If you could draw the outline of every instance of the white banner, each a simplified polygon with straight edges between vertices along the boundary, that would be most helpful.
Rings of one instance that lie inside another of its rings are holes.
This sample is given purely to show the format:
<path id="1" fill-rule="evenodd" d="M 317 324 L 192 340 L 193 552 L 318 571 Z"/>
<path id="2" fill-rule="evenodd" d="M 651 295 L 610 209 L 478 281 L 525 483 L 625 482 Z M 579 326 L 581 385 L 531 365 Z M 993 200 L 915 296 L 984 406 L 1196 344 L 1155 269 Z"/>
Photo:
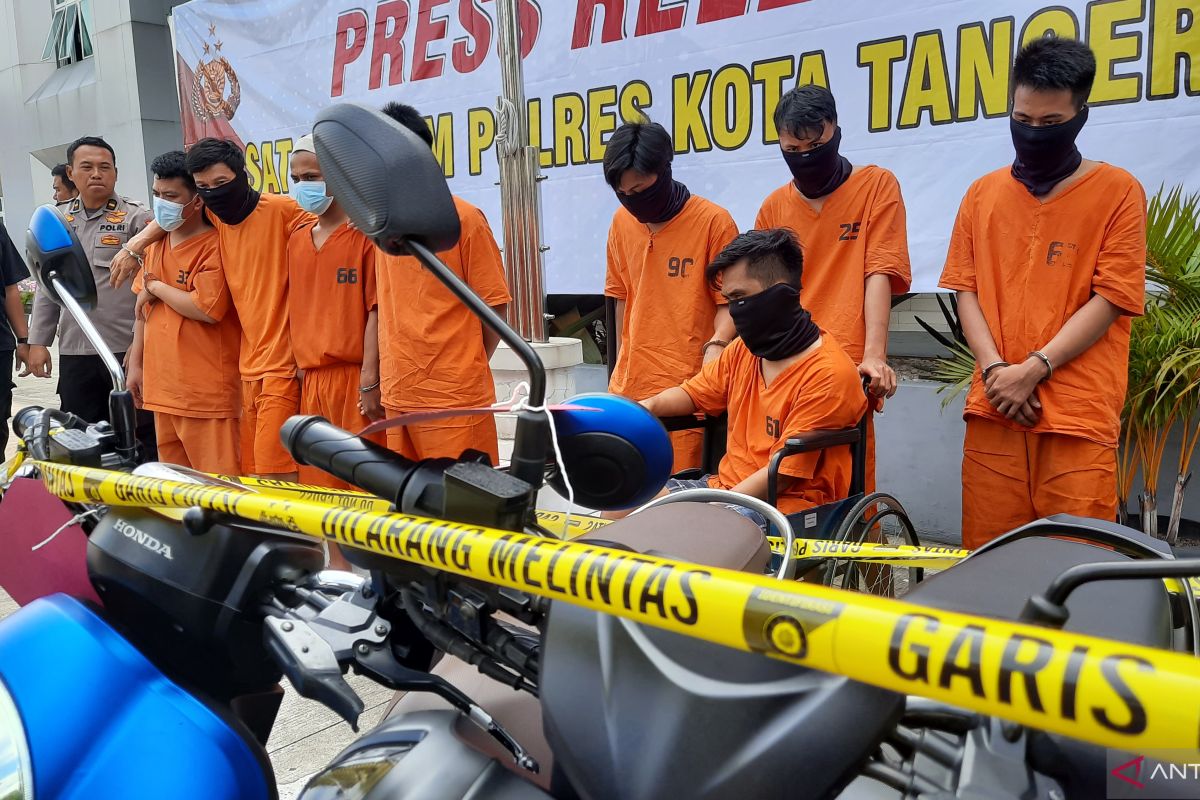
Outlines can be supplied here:
<path id="1" fill-rule="evenodd" d="M 524 71 L 533 143 L 541 149 L 547 289 L 557 294 L 602 292 L 606 233 L 617 202 L 601 176 L 604 143 L 618 124 L 638 108 L 671 131 L 676 147 L 675 172 L 693 191 L 728 208 L 743 229 L 751 227 L 762 198 L 791 178 L 779 154 L 771 117 L 779 95 L 798 83 L 825 82 L 837 97 L 844 152 L 854 163 L 878 163 L 897 174 L 907 205 L 915 292 L 935 289 L 958 202 L 973 179 L 1012 160 L 1007 120 L 1010 64 L 1018 45 L 1049 30 L 1088 40 L 1100 61 L 1089 121 L 1079 140 L 1084 155 L 1130 169 L 1152 194 L 1162 183 L 1200 188 L 1200 0 L 1069 0 L 1052 5 L 1026 0 L 571 0 L 521 0 Z M 433 124 L 438 155 L 455 192 L 484 208 L 500 238 L 494 110 L 500 89 L 495 0 L 388 0 L 356 9 L 339 0 L 193 0 L 173 10 L 186 141 L 213 134 L 235 137 L 245 145 L 255 184 L 270 191 L 288 191 L 288 153 L 320 109 L 336 101 L 358 101 L 377 106 L 394 99 L 416 106 Z"/>

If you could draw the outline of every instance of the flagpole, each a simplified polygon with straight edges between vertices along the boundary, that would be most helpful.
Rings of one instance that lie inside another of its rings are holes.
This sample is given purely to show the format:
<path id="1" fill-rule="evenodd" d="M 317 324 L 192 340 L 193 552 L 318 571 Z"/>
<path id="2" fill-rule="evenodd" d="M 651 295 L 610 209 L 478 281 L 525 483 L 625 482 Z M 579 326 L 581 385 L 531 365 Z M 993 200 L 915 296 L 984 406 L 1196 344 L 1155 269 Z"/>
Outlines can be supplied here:
<path id="1" fill-rule="evenodd" d="M 499 164 L 505 264 L 506 274 L 513 300 L 508 309 L 508 321 L 525 340 L 535 342 L 546 342 L 544 267 L 541 225 L 540 175 L 537 149 L 529 146 L 528 115 L 524 91 L 520 39 L 519 0 L 497 0 L 499 48 L 503 94 L 498 98 L 496 150 Z"/>

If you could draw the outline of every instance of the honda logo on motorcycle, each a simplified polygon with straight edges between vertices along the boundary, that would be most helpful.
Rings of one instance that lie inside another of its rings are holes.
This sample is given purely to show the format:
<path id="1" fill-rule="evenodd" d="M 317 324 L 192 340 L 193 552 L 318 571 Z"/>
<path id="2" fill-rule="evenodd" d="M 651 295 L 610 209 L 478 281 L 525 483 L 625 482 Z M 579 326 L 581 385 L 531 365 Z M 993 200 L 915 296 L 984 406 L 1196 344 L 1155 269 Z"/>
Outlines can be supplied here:
<path id="1" fill-rule="evenodd" d="M 174 560 L 170 546 L 123 520 L 117 519 L 114 528 L 128 539 L 149 550 L 164 557 L 169 560 Z"/>

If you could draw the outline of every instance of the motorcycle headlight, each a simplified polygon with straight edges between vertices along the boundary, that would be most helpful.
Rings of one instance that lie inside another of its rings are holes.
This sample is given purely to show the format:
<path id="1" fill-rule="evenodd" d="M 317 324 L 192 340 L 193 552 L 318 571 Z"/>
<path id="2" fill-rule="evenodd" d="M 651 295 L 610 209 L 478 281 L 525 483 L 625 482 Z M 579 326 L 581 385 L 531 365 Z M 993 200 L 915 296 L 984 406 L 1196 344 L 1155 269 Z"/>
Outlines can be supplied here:
<path id="1" fill-rule="evenodd" d="M 24 727 L 17 709 L 4 683 L 0 680 L 0 800 L 33 800 L 32 770 L 29 750 Z"/>
<path id="2" fill-rule="evenodd" d="M 417 742 L 398 742 L 383 746 L 367 748 L 350 754 L 313 778 L 304 789 L 297 800 L 365 800 L 371 792 L 388 774 L 395 765 L 415 746 Z M 0 800 L 8 800 L 4 794 L 0 792 Z"/>

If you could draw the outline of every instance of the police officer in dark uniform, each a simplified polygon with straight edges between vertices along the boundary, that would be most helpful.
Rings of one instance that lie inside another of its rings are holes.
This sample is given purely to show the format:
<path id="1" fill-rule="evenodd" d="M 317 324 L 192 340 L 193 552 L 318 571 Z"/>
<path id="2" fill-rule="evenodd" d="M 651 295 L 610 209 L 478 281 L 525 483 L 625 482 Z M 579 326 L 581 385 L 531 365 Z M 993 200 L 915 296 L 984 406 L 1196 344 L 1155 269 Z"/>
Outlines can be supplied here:
<path id="1" fill-rule="evenodd" d="M 122 362 L 133 338 L 135 296 L 127 290 L 109 286 L 109 265 L 116 253 L 154 217 L 147 206 L 114 193 L 117 175 L 115 151 L 100 137 L 83 137 L 70 144 L 67 155 L 69 177 L 79 190 L 79 196 L 59 206 L 78 237 L 91 264 L 98 292 L 97 305 L 88 315 L 110 349 Z M 109 418 L 108 398 L 113 382 L 102 360 L 73 319 L 40 291 L 35 298 L 29 334 L 29 374 L 49 379 L 52 369 L 49 347 L 57 335 L 59 343 L 59 392 L 61 408 L 91 422 Z M 150 458 L 156 454 L 152 415 L 138 410 L 138 438 Z"/>
<path id="2" fill-rule="evenodd" d="M 4 225 L 0 222 L 0 295 L 3 299 L 4 313 L 0 320 L 0 452 L 4 452 L 9 438 L 8 420 L 11 412 L 13 383 L 11 379 L 15 362 L 19 366 L 24 365 L 28 357 L 28 334 L 23 305 L 21 300 L 19 282 L 29 277 L 29 273 Z"/>

